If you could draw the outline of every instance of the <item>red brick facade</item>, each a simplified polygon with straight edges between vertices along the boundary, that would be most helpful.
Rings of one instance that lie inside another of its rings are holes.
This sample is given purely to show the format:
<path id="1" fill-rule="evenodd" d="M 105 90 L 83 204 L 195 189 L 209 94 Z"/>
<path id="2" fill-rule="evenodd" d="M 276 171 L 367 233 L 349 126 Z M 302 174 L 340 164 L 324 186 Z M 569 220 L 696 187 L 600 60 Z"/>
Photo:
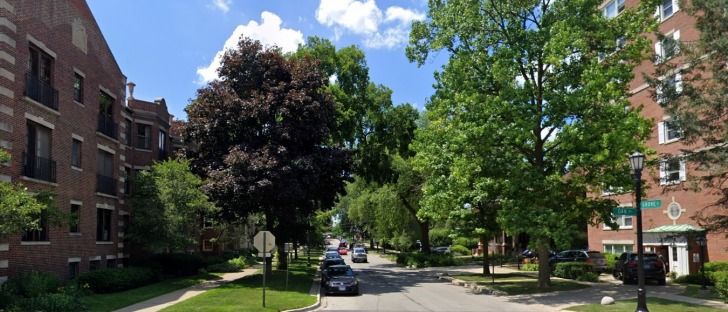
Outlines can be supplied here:
<path id="1" fill-rule="evenodd" d="M 642 200 L 661 200 L 662 207 L 642 210 L 645 249 L 661 252 L 668 261 L 668 267 L 679 275 L 698 272 L 700 248 L 695 242 L 695 235 L 688 235 L 678 231 L 670 232 L 666 226 L 675 225 L 672 229 L 679 228 L 693 228 L 699 230 L 699 225 L 691 218 L 703 209 L 716 201 L 716 197 L 705 192 L 699 193 L 688 191 L 670 191 L 660 183 L 660 168 L 645 168 L 642 176 L 646 190 L 646 196 Z M 662 108 L 651 96 L 653 89 L 648 87 L 642 75 L 653 75 L 655 62 L 650 60 L 637 67 L 634 72 L 635 77 L 629 86 L 632 94 L 630 100 L 635 107 L 643 105 L 642 115 L 654 121 L 652 135 L 647 143 L 648 147 L 657 151 L 656 157 L 669 154 L 679 155 L 681 149 L 692 148 L 684 145 L 680 140 L 661 140 L 659 136 L 666 134 L 659 129 L 662 121 L 669 120 Z M 609 252 L 621 252 L 625 249 L 636 250 L 636 216 L 632 218 L 620 231 L 605 229 L 603 225 L 589 228 L 589 248 Z M 659 31 L 665 35 L 678 34 L 671 37 L 678 37 L 680 42 L 689 42 L 698 40 L 700 35 L 694 26 L 694 19 L 686 14 L 684 9 L 678 7 L 679 3 L 667 1 L 667 5 L 674 5 L 672 14 L 661 19 Z M 728 242 L 722 234 L 707 234 L 708 243 L 705 251 L 705 261 L 728 261 Z M 612 196 L 622 205 L 633 207 L 635 198 L 633 193 Z M 689 176 L 699 174 L 693 164 L 687 163 L 680 174 Z M 625 0 L 625 6 L 634 7 L 638 4 L 639 0 Z M 656 229 L 669 231 L 660 233 L 649 233 Z M 665 61 L 672 62 L 681 62 L 678 57 Z M 668 216 L 669 206 L 674 214 L 672 218 Z M 653 35 L 653 47 L 656 42 Z M 605 1 L 605 6 L 612 1 Z M 688 183 L 681 181 L 677 183 Z"/>
<path id="2" fill-rule="evenodd" d="M 0 165 L 0 181 L 21 183 L 33 192 L 48 190 L 54 193 L 54 202 L 60 210 L 67 212 L 77 209 L 80 222 L 76 228 L 49 226 L 47 231 L 26 237 L 17 236 L 0 239 L 0 281 L 25 271 L 38 270 L 57 273 L 63 280 L 91 269 L 122 266 L 128 257 L 123 240 L 129 210 L 123 199 L 126 188 L 126 173 L 147 167 L 170 152 L 170 117 L 163 99 L 153 102 L 131 100 L 126 104 L 126 78 L 119 67 L 84 0 L 0 0 L 0 146 L 13 156 L 8 166 Z M 137 146 L 137 124 L 149 125 L 149 144 L 144 149 Z M 131 141 L 127 141 L 127 120 L 131 121 Z M 164 145 L 159 144 L 160 130 L 166 132 Z M 160 146 L 165 146 L 167 153 L 160 153 Z"/>

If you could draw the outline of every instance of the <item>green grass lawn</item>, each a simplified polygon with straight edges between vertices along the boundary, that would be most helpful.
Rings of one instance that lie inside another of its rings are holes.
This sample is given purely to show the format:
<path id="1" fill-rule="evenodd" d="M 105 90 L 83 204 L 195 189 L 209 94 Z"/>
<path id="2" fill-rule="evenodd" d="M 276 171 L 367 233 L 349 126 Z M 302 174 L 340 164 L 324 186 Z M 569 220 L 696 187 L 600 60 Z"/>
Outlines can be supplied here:
<path id="1" fill-rule="evenodd" d="M 83 303 L 88 307 L 91 312 L 111 311 L 153 298 L 176 290 L 199 284 L 205 281 L 214 280 L 220 278 L 221 273 L 207 273 L 188 277 L 167 279 L 160 282 L 142 287 L 121 292 L 106 294 L 97 294 L 86 296 L 81 298 Z"/>
<path id="2" fill-rule="evenodd" d="M 290 267 L 288 278 L 288 290 L 286 290 L 286 271 L 273 270 L 271 278 L 266 279 L 266 307 L 262 308 L 262 274 L 257 274 L 245 277 L 234 282 L 225 284 L 199 295 L 162 310 L 167 312 L 186 311 L 279 311 L 309 306 L 315 303 L 317 298 L 309 293 L 316 270 L 315 266 L 307 266 L 306 260 L 294 260 Z"/>
<path id="3" fill-rule="evenodd" d="M 718 301 L 723 302 L 723 300 L 716 291 L 714 286 L 707 286 L 708 292 L 700 292 L 701 285 L 686 284 L 682 284 L 687 287 L 681 295 L 700 299 L 704 299 Z"/>
<path id="4" fill-rule="evenodd" d="M 650 311 L 669 312 L 702 312 L 723 311 L 725 310 L 703 306 L 699 306 L 689 303 L 680 302 L 658 298 L 648 298 L 647 303 L 647 307 Z M 563 310 L 567 311 L 588 312 L 634 312 L 637 306 L 637 299 L 633 299 L 629 300 L 623 300 L 617 301 L 612 305 L 589 304 L 570 307 Z"/>
<path id="5" fill-rule="evenodd" d="M 517 273 L 510 273 L 506 274 L 495 274 L 495 283 L 493 283 L 493 277 L 489 275 L 485 276 L 476 274 L 454 275 L 451 277 L 464 281 L 475 282 L 479 285 L 482 285 L 492 289 L 505 292 L 509 295 L 515 295 L 545 293 L 560 291 L 566 291 L 582 289 L 590 287 L 590 286 L 577 283 L 569 280 L 557 279 L 551 279 L 551 286 L 547 289 L 542 289 L 538 287 L 538 282 L 536 277 Z"/>

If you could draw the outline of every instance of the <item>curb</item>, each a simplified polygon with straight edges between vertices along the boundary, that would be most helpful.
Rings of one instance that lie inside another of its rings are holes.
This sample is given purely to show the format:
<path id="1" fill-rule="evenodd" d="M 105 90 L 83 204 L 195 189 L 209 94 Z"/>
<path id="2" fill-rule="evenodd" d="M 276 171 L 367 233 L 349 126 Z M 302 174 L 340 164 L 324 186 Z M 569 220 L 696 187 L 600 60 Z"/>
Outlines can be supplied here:
<path id="1" fill-rule="evenodd" d="M 302 312 L 313 311 L 317 309 L 321 306 L 321 297 L 320 274 L 321 274 L 320 270 L 317 270 L 314 280 L 310 289 L 310 295 L 316 295 L 317 299 L 315 303 L 311 305 L 306 307 L 289 310 L 285 310 L 282 312 Z"/>
<path id="2" fill-rule="evenodd" d="M 491 289 L 485 286 L 479 285 L 473 282 L 468 282 L 456 279 L 446 275 L 440 275 L 436 277 L 437 279 L 449 281 L 452 285 L 464 287 L 472 290 L 473 293 L 477 294 L 481 294 L 497 296 L 505 296 L 509 295 L 505 292 Z"/>

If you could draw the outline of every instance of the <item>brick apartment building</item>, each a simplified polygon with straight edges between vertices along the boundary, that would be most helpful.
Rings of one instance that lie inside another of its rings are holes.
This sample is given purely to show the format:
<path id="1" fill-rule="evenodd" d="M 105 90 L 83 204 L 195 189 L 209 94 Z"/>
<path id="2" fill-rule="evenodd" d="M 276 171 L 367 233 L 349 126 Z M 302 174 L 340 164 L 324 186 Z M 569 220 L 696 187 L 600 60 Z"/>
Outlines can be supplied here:
<path id="1" fill-rule="evenodd" d="M 129 255 L 124 245 L 124 230 L 129 221 L 129 208 L 124 201 L 124 194 L 130 189 L 126 176 L 168 156 L 171 146 L 169 134 L 171 120 L 164 99 L 147 102 L 134 99 L 132 82 L 127 103 L 126 95 L 127 80 L 115 60 L 85 0 L 0 0 L 0 147 L 12 154 L 12 161 L 0 167 L 0 181 L 21 183 L 32 192 L 47 190 L 53 192 L 55 205 L 61 210 L 78 216 L 80 222 L 74 226 L 53 227 L 44 222 L 42 231 L 30 231 L 22 235 L 0 239 L 0 283 L 10 277 L 29 270 L 53 271 L 63 279 L 72 278 L 80 273 L 99 268 L 123 266 Z"/>
<path id="2" fill-rule="evenodd" d="M 667 261 L 669 270 L 675 272 L 679 275 L 697 273 L 700 266 L 700 248 L 695 239 L 704 232 L 692 217 L 716 201 L 716 197 L 705 192 L 699 193 L 688 191 L 666 191 L 665 187 L 685 183 L 690 175 L 699 174 L 694 164 L 680 160 L 674 161 L 662 161 L 658 168 L 644 168 L 643 177 L 646 193 L 642 201 L 660 200 L 661 206 L 643 209 L 642 214 L 645 251 L 654 251 L 660 253 Z M 681 62 L 681 57 L 675 57 L 674 43 L 697 41 L 700 35 L 694 26 L 694 19 L 679 7 L 685 2 L 676 0 L 664 0 L 654 15 L 660 20 L 659 30 L 666 39 L 659 41 L 653 36 L 653 45 L 657 56 L 655 60 L 647 61 L 634 69 L 635 78 L 629 85 L 631 96 L 630 100 L 634 106 L 644 105 L 642 113 L 647 118 L 655 121 L 647 146 L 657 151 L 655 157 L 659 158 L 668 155 L 679 155 L 681 149 L 697 148 L 684 145 L 678 130 L 671 126 L 670 119 L 659 102 L 666 101 L 660 98 L 661 90 L 657 90 L 658 101 L 654 100 L 651 95 L 654 91 L 643 78 L 642 73 L 653 75 L 656 62 Z M 603 225 L 588 228 L 589 248 L 618 254 L 625 251 L 636 251 L 636 216 L 618 216 L 619 230 L 613 230 Z M 728 261 L 728 243 L 723 234 L 707 233 L 707 245 L 703 251 L 705 255 L 705 261 Z M 624 8 L 637 6 L 639 0 L 612 0 L 603 2 L 603 13 L 610 17 L 618 15 Z M 604 192 L 603 196 L 613 196 L 621 205 L 634 207 L 634 193 L 618 194 Z M 679 73 L 658 78 L 669 81 L 666 85 L 679 93 L 681 86 Z M 709 213 L 722 213 L 716 210 Z"/>

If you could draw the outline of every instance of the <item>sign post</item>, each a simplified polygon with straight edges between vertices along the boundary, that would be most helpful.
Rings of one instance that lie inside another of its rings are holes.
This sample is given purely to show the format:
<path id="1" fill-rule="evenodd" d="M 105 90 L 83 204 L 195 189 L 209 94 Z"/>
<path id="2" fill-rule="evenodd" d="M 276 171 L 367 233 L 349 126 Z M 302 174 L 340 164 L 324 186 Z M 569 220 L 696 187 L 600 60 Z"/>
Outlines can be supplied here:
<path id="1" fill-rule="evenodd" d="M 263 282 L 262 305 L 265 309 L 265 296 L 266 286 L 267 264 L 267 258 L 272 254 L 270 253 L 275 247 L 275 236 L 271 232 L 267 231 L 259 231 L 254 237 L 254 245 L 259 252 L 259 256 L 262 256 L 264 261 Z"/>

